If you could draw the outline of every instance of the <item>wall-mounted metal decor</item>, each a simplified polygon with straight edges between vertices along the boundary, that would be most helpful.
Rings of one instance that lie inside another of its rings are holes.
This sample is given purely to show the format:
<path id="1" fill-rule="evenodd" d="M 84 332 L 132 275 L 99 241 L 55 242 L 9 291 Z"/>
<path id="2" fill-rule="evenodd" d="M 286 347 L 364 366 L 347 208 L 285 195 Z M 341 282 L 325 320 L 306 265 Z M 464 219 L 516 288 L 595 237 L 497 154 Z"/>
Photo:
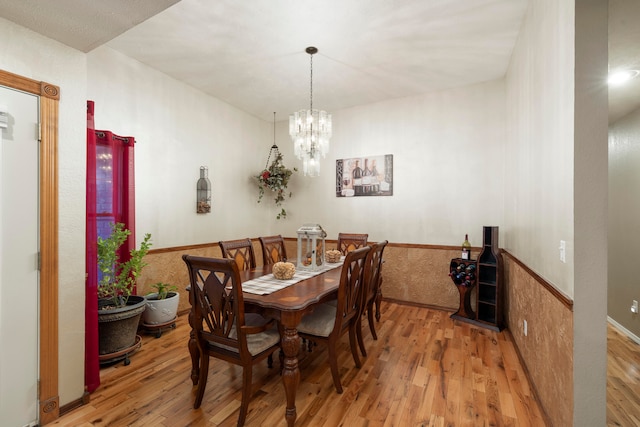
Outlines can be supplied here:
<path id="1" fill-rule="evenodd" d="M 357 158 L 343 159 L 336 160 L 336 196 L 341 197 L 364 196 L 393 196 L 393 154 L 386 155 L 370 156 Z"/>
<path id="2" fill-rule="evenodd" d="M 211 184 L 208 178 L 208 168 L 204 166 L 200 166 L 200 177 L 197 183 L 197 213 L 211 213 Z"/>

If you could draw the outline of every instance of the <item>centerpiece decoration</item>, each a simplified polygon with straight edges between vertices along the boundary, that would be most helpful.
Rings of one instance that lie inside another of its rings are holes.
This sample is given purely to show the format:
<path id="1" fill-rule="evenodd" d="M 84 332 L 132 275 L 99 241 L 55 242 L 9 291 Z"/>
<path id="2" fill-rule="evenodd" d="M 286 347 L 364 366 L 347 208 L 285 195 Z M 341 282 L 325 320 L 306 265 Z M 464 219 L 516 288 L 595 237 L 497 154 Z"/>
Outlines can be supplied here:
<path id="1" fill-rule="evenodd" d="M 300 270 L 308 270 L 315 271 L 320 269 L 325 266 L 325 239 L 327 234 L 320 224 L 316 224 L 308 223 L 301 226 L 297 232 L 298 236 L 297 245 L 297 258 L 298 262 L 297 267 Z"/>
<path id="2" fill-rule="evenodd" d="M 341 257 L 343 253 L 336 249 L 332 249 L 327 251 L 326 252 L 325 258 L 328 263 L 336 263 L 340 262 Z"/>
<path id="3" fill-rule="evenodd" d="M 281 280 L 288 280 L 294 277 L 296 269 L 294 264 L 289 262 L 277 262 L 272 266 L 272 271 L 275 278 Z"/>
<path id="4" fill-rule="evenodd" d="M 287 196 L 286 192 L 290 177 L 298 169 L 294 168 L 292 170 L 287 168 L 283 163 L 283 156 L 279 151 L 278 147 L 275 143 L 275 112 L 274 115 L 274 143 L 271 148 L 269 154 L 264 170 L 260 174 L 255 177 L 258 181 L 259 194 L 258 199 L 259 204 L 265 195 L 265 189 L 275 193 L 275 204 L 280 207 Z M 285 209 L 281 207 L 281 210 L 276 217 L 277 219 L 286 218 L 287 214 Z M 289 199 L 293 194 L 289 190 L 288 195 Z M 274 157 L 273 162 L 269 163 L 273 154 Z"/>

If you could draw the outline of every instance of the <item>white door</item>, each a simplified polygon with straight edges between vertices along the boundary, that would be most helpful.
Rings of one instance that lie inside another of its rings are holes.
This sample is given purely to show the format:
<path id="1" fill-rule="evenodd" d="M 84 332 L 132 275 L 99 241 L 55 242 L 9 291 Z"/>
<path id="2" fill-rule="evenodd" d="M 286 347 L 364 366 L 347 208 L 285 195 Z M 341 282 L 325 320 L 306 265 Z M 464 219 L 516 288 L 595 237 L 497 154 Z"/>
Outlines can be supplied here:
<path id="1" fill-rule="evenodd" d="M 0 251 L 0 427 L 19 427 L 37 424 L 38 414 L 38 353 L 39 274 L 38 267 L 39 239 L 39 147 L 37 127 L 39 120 L 39 97 L 0 86 L 0 114 L 4 109 L 6 113 L 0 115 Z"/>

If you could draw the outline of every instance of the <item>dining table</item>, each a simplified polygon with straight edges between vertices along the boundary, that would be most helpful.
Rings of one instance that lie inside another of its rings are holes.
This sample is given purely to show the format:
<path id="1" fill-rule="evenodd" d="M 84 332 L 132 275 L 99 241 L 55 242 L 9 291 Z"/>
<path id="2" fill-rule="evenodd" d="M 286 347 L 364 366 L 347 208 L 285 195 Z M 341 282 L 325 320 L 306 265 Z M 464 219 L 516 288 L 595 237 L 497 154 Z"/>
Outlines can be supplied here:
<path id="1" fill-rule="evenodd" d="M 292 280 L 280 280 L 273 277 L 271 264 L 240 272 L 242 282 L 245 311 L 259 313 L 266 317 L 278 320 L 282 328 L 281 348 L 284 355 L 282 375 L 287 405 L 285 412 L 285 418 L 288 426 L 294 426 L 297 415 L 295 401 L 300 380 L 299 353 L 301 346 L 301 339 L 298 334 L 297 328 L 303 316 L 313 311 L 314 307 L 336 297 L 340 279 L 342 262 L 332 264 L 325 264 L 314 271 L 309 269 L 297 270 Z M 199 374 L 199 353 L 193 329 L 193 308 L 189 315 L 189 322 L 192 327 L 191 335 L 188 346 L 192 361 L 192 370 L 191 377 L 193 384 L 197 385 Z"/>

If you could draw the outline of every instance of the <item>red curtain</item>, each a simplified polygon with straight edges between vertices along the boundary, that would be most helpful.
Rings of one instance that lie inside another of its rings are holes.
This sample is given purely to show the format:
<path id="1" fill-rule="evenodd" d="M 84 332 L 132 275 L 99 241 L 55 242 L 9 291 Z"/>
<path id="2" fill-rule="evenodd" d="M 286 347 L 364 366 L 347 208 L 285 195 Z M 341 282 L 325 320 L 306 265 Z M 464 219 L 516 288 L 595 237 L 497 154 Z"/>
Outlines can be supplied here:
<path id="1" fill-rule="evenodd" d="M 87 101 L 87 162 L 86 185 L 86 259 L 85 263 L 86 273 L 85 318 L 85 386 L 88 392 L 93 392 L 100 384 L 98 348 L 97 283 L 97 261 L 96 180 L 96 143 L 94 119 L 94 101 Z"/>
<path id="2" fill-rule="evenodd" d="M 86 293 L 85 386 L 90 393 L 100 385 L 99 371 L 97 292 L 97 285 L 99 281 L 99 273 L 97 267 L 97 237 L 106 238 L 111 232 L 111 223 L 121 222 L 131 233 L 120 251 L 120 261 L 125 261 L 129 258 L 131 250 L 135 248 L 135 219 L 134 138 L 118 136 L 109 131 L 95 130 L 94 121 L 94 101 L 87 101 L 87 155 L 86 262 L 87 276 Z"/>

